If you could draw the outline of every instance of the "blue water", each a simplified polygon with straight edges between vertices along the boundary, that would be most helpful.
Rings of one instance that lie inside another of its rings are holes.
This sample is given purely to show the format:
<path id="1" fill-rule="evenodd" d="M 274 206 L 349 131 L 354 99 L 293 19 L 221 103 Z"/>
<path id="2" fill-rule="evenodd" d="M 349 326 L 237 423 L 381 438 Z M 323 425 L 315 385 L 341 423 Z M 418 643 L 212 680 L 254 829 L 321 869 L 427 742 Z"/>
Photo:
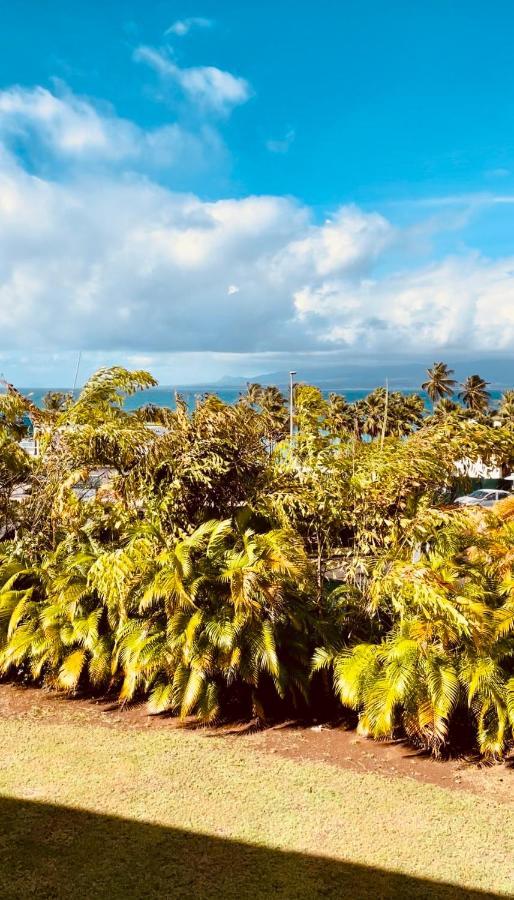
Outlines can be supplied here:
<path id="1" fill-rule="evenodd" d="M 206 393 L 214 394 L 228 404 L 235 404 L 243 392 L 241 388 L 224 387 L 214 384 L 201 385 L 151 388 L 127 398 L 125 404 L 126 410 L 133 410 L 150 403 L 157 406 L 175 408 L 175 391 L 181 394 L 190 409 L 195 407 L 197 398 L 201 398 Z M 367 389 L 344 389 L 344 386 L 339 387 L 335 385 L 328 390 L 322 390 L 323 395 L 326 399 L 332 391 L 344 394 L 345 398 L 350 402 L 361 399 L 371 392 Z M 31 400 L 38 406 L 42 406 L 42 400 L 47 390 L 67 390 L 60 388 L 26 388 L 21 391 L 26 395 L 30 395 Z M 494 404 L 501 398 L 501 391 L 491 389 L 490 394 Z M 432 407 L 428 397 L 419 391 L 406 390 L 402 393 L 409 394 L 418 393 L 424 397 L 427 407 Z"/>

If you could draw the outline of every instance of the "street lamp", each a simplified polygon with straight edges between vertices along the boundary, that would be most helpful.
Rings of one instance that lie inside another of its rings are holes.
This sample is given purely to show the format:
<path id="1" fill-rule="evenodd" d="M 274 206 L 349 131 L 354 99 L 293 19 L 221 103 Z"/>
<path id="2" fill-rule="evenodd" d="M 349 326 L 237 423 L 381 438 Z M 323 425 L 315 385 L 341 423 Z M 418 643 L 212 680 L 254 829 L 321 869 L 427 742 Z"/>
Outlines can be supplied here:
<path id="1" fill-rule="evenodd" d="M 294 371 L 290 371 L 289 374 L 290 379 L 289 390 L 289 408 L 290 430 L 290 437 L 291 443 L 293 439 L 294 427 L 294 396 L 293 392 L 294 384 L 293 378 L 297 373 Z"/>

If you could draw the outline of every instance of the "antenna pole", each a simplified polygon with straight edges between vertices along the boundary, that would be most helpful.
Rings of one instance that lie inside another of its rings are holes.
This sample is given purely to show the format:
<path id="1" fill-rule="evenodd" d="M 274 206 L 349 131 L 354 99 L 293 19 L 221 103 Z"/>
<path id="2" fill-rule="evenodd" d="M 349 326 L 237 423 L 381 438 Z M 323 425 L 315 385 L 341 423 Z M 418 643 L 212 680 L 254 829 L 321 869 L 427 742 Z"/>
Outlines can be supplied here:
<path id="1" fill-rule="evenodd" d="M 384 441 L 386 432 L 388 413 L 389 389 L 388 383 L 388 379 L 386 377 L 385 388 L 385 397 L 384 416 L 381 435 L 380 448 L 383 449 Z"/>
<path id="2" fill-rule="evenodd" d="M 82 351 L 79 351 L 76 369 L 75 374 L 72 391 L 73 395 L 74 395 L 76 387 L 78 376 L 81 360 Z"/>
<path id="3" fill-rule="evenodd" d="M 297 373 L 294 371 L 290 371 L 289 376 L 290 376 L 289 393 L 289 408 L 290 440 L 292 444 L 294 432 L 294 377 Z"/>

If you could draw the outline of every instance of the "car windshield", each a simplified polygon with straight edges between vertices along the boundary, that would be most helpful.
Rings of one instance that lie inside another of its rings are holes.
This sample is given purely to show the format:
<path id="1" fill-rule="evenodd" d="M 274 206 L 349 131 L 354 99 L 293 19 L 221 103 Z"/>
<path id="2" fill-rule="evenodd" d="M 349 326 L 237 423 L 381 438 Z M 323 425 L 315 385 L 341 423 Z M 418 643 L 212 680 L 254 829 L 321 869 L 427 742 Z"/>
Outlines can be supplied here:
<path id="1" fill-rule="evenodd" d="M 487 498 L 491 495 L 491 491 L 487 490 L 477 490 L 472 493 L 469 496 L 475 499 L 483 499 Z"/>

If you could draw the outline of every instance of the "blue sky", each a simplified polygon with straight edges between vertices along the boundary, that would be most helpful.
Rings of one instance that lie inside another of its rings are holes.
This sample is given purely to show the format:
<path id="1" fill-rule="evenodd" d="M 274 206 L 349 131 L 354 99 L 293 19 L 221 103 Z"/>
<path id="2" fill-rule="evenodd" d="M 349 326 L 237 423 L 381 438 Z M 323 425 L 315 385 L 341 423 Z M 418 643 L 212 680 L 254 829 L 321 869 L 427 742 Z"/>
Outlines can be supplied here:
<path id="1" fill-rule="evenodd" d="M 319 2 L 139 2 L 18 0 L 0 10 L 0 261 L 0 364 L 8 376 L 28 384 L 68 383 L 78 349 L 83 351 L 85 371 L 110 361 L 147 365 L 164 381 L 200 380 L 228 373 L 256 373 L 314 361 L 386 359 L 508 355 L 514 348 L 514 57 L 511 44 L 514 8 L 505 2 Z"/>

